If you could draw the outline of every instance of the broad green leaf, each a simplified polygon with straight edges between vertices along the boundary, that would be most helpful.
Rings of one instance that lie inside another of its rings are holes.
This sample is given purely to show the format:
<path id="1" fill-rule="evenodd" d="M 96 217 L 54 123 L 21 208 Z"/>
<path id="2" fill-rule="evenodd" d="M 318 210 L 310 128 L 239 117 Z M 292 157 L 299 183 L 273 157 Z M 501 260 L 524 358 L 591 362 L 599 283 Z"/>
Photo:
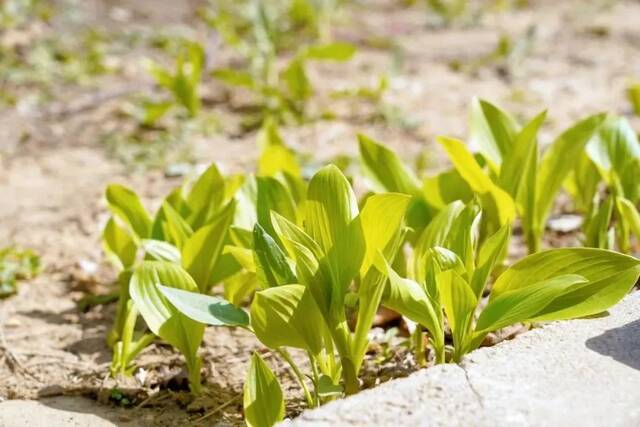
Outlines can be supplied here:
<path id="1" fill-rule="evenodd" d="M 401 278 L 387 263 L 386 268 L 386 273 L 389 279 L 388 286 L 383 298 L 383 305 L 401 314 L 411 320 L 423 326 L 434 336 L 439 338 L 433 338 L 437 342 L 444 342 L 443 329 L 436 311 L 441 308 L 434 306 L 427 296 L 423 287 L 417 283 L 409 279 Z"/>
<path id="2" fill-rule="evenodd" d="M 242 185 L 235 195 L 236 204 L 237 203 L 233 222 L 234 226 L 247 230 L 251 230 L 257 221 L 256 207 L 257 201 L 257 183 L 255 177 L 252 175 L 247 175 Z"/>
<path id="3" fill-rule="evenodd" d="M 309 59 L 322 60 L 345 61 L 349 60 L 356 52 L 356 48 L 352 44 L 341 42 L 336 42 L 322 45 L 313 45 L 307 48 L 304 52 L 304 56 Z"/>
<path id="4" fill-rule="evenodd" d="M 366 247 L 366 251 L 360 269 L 360 275 L 363 277 L 372 265 L 375 257 L 379 250 L 382 252 L 389 243 L 400 230 L 408 206 L 411 199 L 408 195 L 394 193 L 388 193 L 371 196 L 367 199 L 360 215 L 362 230 L 363 230 Z"/>
<path id="5" fill-rule="evenodd" d="M 617 204 L 617 209 L 621 216 L 623 221 L 627 222 L 632 233 L 635 234 L 636 238 L 640 240 L 640 214 L 634 204 L 628 200 L 622 197 L 618 197 L 616 200 Z"/>
<path id="6" fill-rule="evenodd" d="M 520 322 L 527 322 L 536 317 L 538 313 L 551 303 L 559 296 L 571 289 L 576 285 L 588 283 L 588 280 L 581 276 L 572 274 L 558 276 L 524 287 L 507 291 L 492 299 L 479 316 L 476 326 L 476 332 L 490 332 Z"/>
<path id="7" fill-rule="evenodd" d="M 524 127 L 520 133 L 515 136 L 512 147 L 506 153 L 503 157 L 503 162 L 500 169 L 499 182 L 500 187 L 516 199 L 522 185 L 526 183 L 526 176 L 523 172 L 523 165 L 529 164 L 531 156 L 538 156 L 537 136 L 538 132 L 546 117 L 546 111 L 543 111 Z"/>
<path id="8" fill-rule="evenodd" d="M 114 220 L 110 218 L 103 231 L 102 239 L 104 251 L 112 262 L 118 269 L 123 270 L 132 266 L 135 261 L 137 249 L 137 245 L 127 230 L 118 226 Z"/>
<path id="9" fill-rule="evenodd" d="M 131 190 L 123 186 L 116 184 L 110 184 L 106 190 L 106 197 L 109 207 L 113 214 L 125 223 L 134 232 L 137 239 L 143 239 L 150 237 L 152 223 L 150 215 L 142 205 L 137 195 Z"/>
<path id="10" fill-rule="evenodd" d="M 294 251 L 289 242 L 294 242 L 306 248 L 311 252 L 315 258 L 320 259 L 324 258 L 324 251 L 307 233 L 298 226 L 276 212 L 272 212 L 271 217 L 272 223 L 276 232 L 277 236 L 281 239 L 284 246 L 291 257 L 294 257 Z"/>
<path id="11" fill-rule="evenodd" d="M 285 145 L 274 120 L 268 119 L 263 125 L 258 135 L 258 145 L 261 151 L 260 157 L 258 160 L 258 174 L 262 176 L 274 176 L 281 172 L 288 174 L 294 177 L 301 177 L 301 169 L 294 152 Z"/>
<path id="12" fill-rule="evenodd" d="M 611 249 L 611 245 L 609 243 L 609 232 L 614 206 L 614 200 L 612 196 L 608 196 L 605 200 L 594 207 L 592 217 L 588 219 L 585 228 L 585 235 L 584 244 L 585 246 L 605 249 Z"/>
<path id="13" fill-rule="evenodd" d="M 180 312 L 191 319 L 207 325 L 218 326 L 236 326 L 249 327 L 249 315 L 243 310 L 233 305 L 224 299 L 217 297 L 160 285 L 159 288 L 164 297 Z"/>
<path id="14" fill-rule="evenodd" d="M 186 241 L 193 235 L 193 231 L 191 227 L 170 204 L 165 201 L 162 205 L 161 209 L 164 220 L 161 224 L 163 232 L 164 239 L 178 248 L 182 249 Z"/>
<path id="15" fill-rule="evenodd" d="M 477 298 L 481 297 L 487 281 L 497 262 L 503 259 L 507 251 L 511 230 L 510 226 L 506 224 L 497 232 L 486 240 L 482 246 L 479 252 L 476 269 L 474 270 L 470 284 L 473 291 Z"/>
<path id="16" fill-rule="evenodd" d="M 300 58 L 295 58 L 290 61 L 288 65 L 282 73 L 281 77 L 286 85 L 292 97 L 297 101 L 303 101 L 307 99 L 312 95 L 313 91 L 311 84 L 306 73 L 304 60 Z"/>
<path id="17" fill-rule="evenodd" d="M 640 145 L 636 133 L 625 118 L 621 117 L 608 117 L 599 128 L 598 131 L 586 146 L 586 151 L 588 155 L 600 170 L 606 182 L 611 185 L 615 175 L 627 168 L 629 164 L 640 158 Z"/>
<path id="18" fill-rule="evenodd" d="M 565 188 L 570 195 L 574 203 L 576 210 L 582 213 L 590 212 L 593 202 L 601 177 L 597 168 L 591 160 L 586 154 L 582 154 L 580 159 L 576 165 L 572 174 L 567 179 L 565 183 Z"/>
<path id="19" fill-rule="evenodd" d="M 240 271 L 226 278 L 224 282 L 224 297 L 234 305 L 239 306 L 252 295 L 258 287 L 256 274 L 251 272 Z"/>
<path id="20" fill-rule="evenodd" d="M 154 218 L 152 226 L 151 239 L 158 240 L 167 240 L 171 237 L 165 236 L 165 231 L 167 218 L 163 209 L 162 206 L 166 204 L 170 206 L 177 213 L 180 218 L 186 218 L 189 214 L 189 209 L 182 195 L 182 187 L 180 186 L 171 191 L 165 198 L 159 210 L 158 209 Z"/>
<path id="21" fill-rule="evenodd" d="M 145 253 L 145 259 L 154 259 L 158 261 L 165 261 L 172 262 L 177 264 L 181 264 L 181 255 L 179 249 L 170 243 L 158 240 L 150 239 L 141 240 L 141 245 Z"/>
<path id="22" fill-rule="evenodd" d="M 451 230 L 461 212 L 465 209 L 465 205 L 459 201 L 455 201 L 441 209 L 438 213 L 424 230 L 414 248 L 414 259 L 413 270 L 414 276 L 418 281 L 422 282 L 426 279 L 425 264 L 425 258 L 429 249 L 436 247 L 442 247 L 446 246 L 447 239 L 451 232 Z"/>
<path id="23" fill-rule="evenodd" d="M 257 291 L 251 306 L 251 324 L 258 339 L 269 348 L 292 347 L 310 351 L 314 355 L 319 354 L 324 348 L 323 337 L 327 336 L 327 327 L 323 317 L 309 289 L 304 286 L 296 284 L 289 284 Z"/>
<path id="24" fill-rule="evenodd" d="M 566 178 L 580 160 L 582 151 L 589 140 L 605 118 L 605 114 L 598 114 L 584 119 L 562 133 L 552 144 L 542 157 L 539 168 L 537 179 L 537 217 L 535 221 L 535 229 L 543 229 L 556 195 Z"/>
<path id="25" fill-rule="evenodd" d="M 256 265 L 254 259 L 254 253 L 252 249 L 229 245 L 225 245 L 222 255 L 230 254 L 240 266 L 246 270 L 251 272 L 256 273 Z"/>
<path id="26" fill-rule="evenodd" d="M 511 222 L 515 216 L 515 205 L 513 200 L 510 195 L 495 184 L 491 179 L 482 169 L 472 154 L 468 151 L 463 142 L 451 138 L 439 137 L 438 141 L 446 150 L 453 164 L 460 174 L 474 191 L 480 195 L 482 205 L 488 216 L 487 220 L 491 221 L 495 220 L 498 226 Z"/>
<path id="27" fill-rule="evenodd" d="M 253 231 L 254 241 L 254 256 L 256 268 L 256 272 L 260 281 L 266 287 L 270 287 L 296 283 L 296 276 L 293 274 L 284 254 L 280 248 L 270 235 L 258 224 L 256 224 Z"/>
<path id="28" fill-rule="evenodd" d="M 285 411 L 283 395 L 279 382 L 274 374 L 256 352 L 251 358 L 251 362 L 245 383 L 243 389 L 243 404 L 245 421 L 249 427 L 272 427 L 284 418 Z"/>
<path id="29" fill-rule="evenodd" d="M 255 82 L 253 78 L 249 72 L 245 71 L 237 70 L 227 68 L 223 68 L 212 71 L 212 76 L 216 79 L 221 81 L 226 84 L 233 86 L 240 87 L 244 87 L 248 89 L 255 89 Z"/>
<path id="30" fill-rule="evenodd" d="M 472 102 L 471 111 L 470 131 L 471 135 L 471 144 L 479 148 L 480 152 L 493 162 L 495 165 L 500 166 L 507 155 L 513 148 L 512 144 L 519 131 L 519 125 L 512 117 L 487 101 L 474 98 Z"/>
<path id="31" fill-rule="evenodd" d="M 332 301 L 338 303 L 345 293 L 350 282 L 359 271 L 365 252 L 365 243 L 359 216 L 357 200 L 347 180 L 337 167 L 329 165 L 317 172 L 310 181 L 304 209 L 305 215 L 304 226 L 310 237 L 317 242 L 327 256 L 328 266 L 331 273 L 333 290 Z"/>
<path id="32" fill-rule="evenodd" d="M 475 309 L 478 301 L 473 291 L 469 285 L 459 274 L 452 270 L 447 270 L 438 274 L 437 279 L 437 283 L 440 296 L 452 333 L 455 347 L 464 351 Z"/>
<path id="33" fill-rule="evenodd" d="M 199 177 L 193 185 L 186 200 L 192 214 L 188 217 L 188 221 L 192 228 L 196 230 L 209 222 L 222 203 L 225 193 L 225 181 L 216 164 L 212 163 L 208 169 Z"/>
<path id="34" fill-rule="evenodd" d="M 231 202 L 216 215 L 209 224 L 201 228 L 197 231 L 187 240 L 182 248 L 182 264 L 195 280 L 201 292 L 205 292 L 209 289 L 212 272 L 224 246 L 225 239 L 234 215 L 235 203 Z"/>
<path id="35" fill-rule="evenodd" d="M 197 356 L 198 349 L 202 341 L 204 330 L 204 325 L 194 321 L 179 312 L 161 293 L 158 284 L 187 291 L 194 292 L 199 291 L 197 285 L 188 273 L 177 264 L 158 261 L 143 261 L 135 270 L 130 282 L 130 294 L 135 306 L 142 316 L 152 332 L 182 352 L 186 359 L 189 368 L 192 390 L 197 391 L 200 372 L 200 360 Z"/>
<path id="36" fill-rule="evenodd" d="M 274 211 L 293 222 L 297 222 L 296 206 L 292 197 L 289 191 L 281 182 L 274 178 L 270 177 L 257 177 L 257 206 L 256 204 L 258 223 L 269 233 L 274 235 L 274 230 L 271 221 L 271 212 Z"/>
<path id="37" fill-rule="evenodd" d="M 456 169 L 452 169 L 440 173 L 434 176 L 428 177 L 424 180 L 423 188 L 425 197 L 427 203 L 439 209 L 443 208 L 447 205 L 455 201 L 461 201 L 465 203 L 469 202 L 473 197 L 473 193 L 470 187 Z"/>
<path id="38" fill-rule="evenodd" d="M 418 196 L 422 194 L 420 182 L 413 172 L 407 167 L 394 152 L 382 144 L 375 141 L 359 133 L 358 137 L 361 162 L 364 174 L 372 182 L 374 191 L 379 192 L 398 192 Z"/>
<path id="39" fill-rule="evenodd" d="M 344 391 L 342 386 L 334 383 L 330 376 L 324 374 L 320 376 L 317 386 L 316 384 L 316 391 L 320 397 L 342 396 Z"/>
<path id="40" fill-rule="evenodd" d="M 527 256 L 510 267 L 497 279 L 492 288 L 491 300 L 508 291 L 526 287 L 560 275 L 573 274 L 585 277 L 589 283 L 580 286 L 577 290 L 557 298 L 536 317 L 537 320 L 558 320 L 586 316 L 599 313 L 609 308 L 623 298 L 635 283 L 640 273 L 640 260 L 629 256 L 607 250 L 588 248 L 561 248 L 541 252 Z"/>

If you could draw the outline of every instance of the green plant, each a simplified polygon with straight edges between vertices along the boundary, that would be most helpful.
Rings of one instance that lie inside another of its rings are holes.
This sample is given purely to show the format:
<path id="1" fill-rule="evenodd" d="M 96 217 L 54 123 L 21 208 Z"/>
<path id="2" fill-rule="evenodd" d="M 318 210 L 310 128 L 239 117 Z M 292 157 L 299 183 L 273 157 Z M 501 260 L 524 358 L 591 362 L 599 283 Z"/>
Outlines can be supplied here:
<path id="1" fill-rule="evenodd" d="M 279 352 L 292 366 L 294 372 L 299 371 L 283 350 L 287 346 L 307 351 L 312 369 L 314 395 L 308 393 L 302 377 L 298 377 L 310 405 L 314 406 L 326 399 L 341 393 L 352 394 L 359 389 L 358 375 L 368 344 L 368 335 L 384 289 L 385 276 L 374 267 L 374 262 L 384 259 L 392 263 L 404 237 L 403 219 L 410 198 L 400 194 L 382 194 L 368 197 L 361 211 L 347 180 L 335 166 L 327 166 L 316 173 L 310 182 L 301 215 L 297 223 L 274 211 L 265 219 L 264 227 L 259 223 L 254 227 L 252 256 L 245 258 L 246 267 L 255 271 L 259 279 L 260 289 L 255 293 L 251 306 L 251 328 L 264 345 Z M 200 306 L 200 313 L 206 312 L 206 296 L 191 294 L 187 301 L 175 292 L 165 294 L 176 307 L 193 319 L 209 323 L 204 315 L 198 316 L 193 314 Z M 351 312 L 357 319 L 354 333 L 350 331 L 347 321 Z M 269 225 L 275 233 L 270 235 L 264 230 Z M 342 376 L 342 386 L 337 385 Z"/>
<path id="2" fill-rule="evenodd" d="M 631 83 L 627 88 L 627 96 L 630 103 L 632 107 L 633 112 L 638 116 L 640 116 L 640 83 Z"/>
<path id="3" fill-rule="evenodd" d="M 276 377 L 258 354 L 254 353 L 252 357 L 250 366 L 243 390 L 243 404 L 245 415 L 245 421 L 249 427 L 271 427 L 284 418 L 284 403 L 282 391 Z"/>
<path id="4" fill-rule="evenodd" d="M 423 232 L 414 257 L 413 279 L 401 278 L 387 263 L 385 267 L 390 280 L 382 304 L 393 309 L 426 328 L 438 363 L 446 362 L 445 344 L 444 315 L 451 330 L 453 349 L 451 359 L 456 362 L 465 354 L 478 347 L 488 333 L 515 323 L 560 320 L 588 316 L 602 312 L 618 302 L 633 286 L 640 275 L 640 260 L 614 252 L 599 249 L 581 248 L 552 249 L 527 256 L 514 264 L 497 277 L 488 291 L 487 282 L 494 267 L 507 249 L 510 231 L 507 223 L 478 247 L 477 233 L 479 210 L 474 204 L 465 205 L 460 202 L 454 202 L 441 212 Z M 489 303 L 483 308 L 479 309 L 482 296 L 489 291 Z"/>
<path id="5" fill-rule="evenodd" d="M 40 258 L 36 253 L 28 249 L 20 249 L 13 246 L 0 248 L 0 298 L 5 298 L 14 294 L 17 292 L 17 281 L 34 278 L 40 271 Z"/>
<path id="6" fill-rule="evenodd" d="M 190 118 L 197 117 L 201 107 L 199 88 L 205 63 L 205 55 L 203 47 L 199 43 L 192 41 L 185 41 L 176 61 L 175 68 L 173 72 L 152 61 L 148 61 L 148 69 L 158 86 L 167 90 L 173 98 L 169 101 L 156 102 L 148 101 L 143 104 L 143 114 L 140 121 L 146 125 L 152 125 L 164 115 L 172 106 L 180 106 Z"/>
<path id="7" fill-rule="evenodd" d="M 192 387 L 196 392 L 199 387 L 199 362 L 195 354 L 197 337 L 183 337 L 188 343 L 178 341 L 171 330 L 163 329 L 163 322 L 158 319 L 162 315 L 167 317 L 166 322 L 173 322 L 177 315 L 169 310 L 163 300 L 149 291 L 158 281 L 173 286 L 205 293 L 217 282 L 216 275 L 229 266 L 222 262 L 222 249 L 234 216 L 236 204 L 234 196 L 237 187 L 231 180 L 226 181 L 214 163 L 189 187 L 180 186 L 168 195 L 152 219 L 134 192 L 120 185 L 114 184 L 107 187 L 106 198 L 112 215 L 103 232 L 103 246 L 107 255 L 120 272 L 118 279 L 120 293 L 114 326 L 110 332 L 107 341 L 113 349 L 112 373 L 130 373 L 133 368 L 133 358 L 158 335 L 182 351 L 187 359 Z M 135 327 L 139 312 L 153 333 L 136 332 Z M 139 261 L 138 254 L 141 250 L 144 260 Z M 168 261 L 167 267 L 156 261 Z"/>
<path id="8" fill-rule="evenodd" d="M 640 184 L 637 178 L 640 172 L 640 145 L 635 132 L 624 117 L 608 116 L 586 147 L 586 154 L 583 155 L 581 168 L 576 170 L 568 184 L 571 194 L 579 200 L 578 207 L 584 209 L 586 218 L 584 225 L 585 246 L 613 249 L 616 243 L 619 250 L 626 253 L 630 252 L 630 235 L 634 234 L 640 240 L 640 214 L 636 206 L 640 199 Z"/>
<path id="9" fill-rule="evenodd" d="M 278 21 L 262 1 L 256 1 L 251 4 L 246 34 L 238 32 L 233 25 L 229 25 L 228 15 L 221 14 L 214 24 L 227 44 L 235 48 L 245 60 L 247 66 L 241 70 L 229 68 L 218 68 L 213 73 L 214 77 L 230 86 L 244 88 L 256 96 L 259 110 L 256 116 L 248 120 L 247 127 L 259 126 L 267 118 L 271 117 L 280 122 L 299 122 L 305 118 L 306 105 L 313 93 L 313 87 L 306 70 L 308 61 L 347 61 L 353 56 L 355 49 L 352 45 L 340 42 L 315 44 L 304 47 L 295 46 L 295 54 L 282 66 L 278 66 L 279 42 L 281 35 L 278 29 Z M 299 0 L 298 5 L 309 3 L 304 0 Z"/>
<path id="10" fill-rule="evenodd" d="M 486 233 L 495 232 L 499 227 L 512 221 L 516 213 L 520 216 L 530 254 L 538 251 L 545 225 L 557 193 L 568 176 L 576 167 L 584 148 L 605 118 L 604 114 L 594 115 L 580 121 L 560 134 L 549 146 L 543 155 L 539 154 L 537 134 L 547 114 L 543 112 L 522 127 L 509 115 L 488 102 L 475 99 L 472 104 L 471 115 L 471 144 L 479 149 L 479 155 L 474 156 L 461 141 L 449 138 L 439 138 L 438 142 L 443 146 L 458 173 L 480 200 L 485 214 Z"/>
<path id="11" fill-rule="evenodd" d="M 216 69 L 212 75 L 228 85 L 245 88 L 257 96 L 260 110 L 254 122 L 260 124 L 267 118 L 273 118 L 279 122 L 302 122 L 306 117 L 307 103 L 314 93 L 313 86 L 307 72 L 307 64 L 310 60 L 321 61 L 337 61 L 341 62 L 349 60 L 355 52 L 355 48 L 351 44 L 335 42 L 330 44 L 316 45 L 300 48 L 292 58 L 281 68 L 275 67 L 276 59 L 272 49 L 258 49 L 252 50 L 249 59 L 250 64 L 249 71 L 243 71 L 226 68 Z"/>

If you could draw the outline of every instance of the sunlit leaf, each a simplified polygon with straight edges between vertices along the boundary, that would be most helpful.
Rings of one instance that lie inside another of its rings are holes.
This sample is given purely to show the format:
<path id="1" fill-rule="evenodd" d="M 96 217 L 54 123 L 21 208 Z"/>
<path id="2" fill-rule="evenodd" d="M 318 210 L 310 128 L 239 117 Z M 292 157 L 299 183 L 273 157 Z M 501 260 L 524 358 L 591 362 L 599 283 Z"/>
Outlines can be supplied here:
<path id="1" fill-rule="evenodd" d="M 284 418 L 285 412 L 283 394 L 279 383 L 275 375 L 256 352 L 251 358 L 251 362 L 245 383 L 243 389 L 243 404 L 245 421 L 249 427 L 271 427 Z"/>

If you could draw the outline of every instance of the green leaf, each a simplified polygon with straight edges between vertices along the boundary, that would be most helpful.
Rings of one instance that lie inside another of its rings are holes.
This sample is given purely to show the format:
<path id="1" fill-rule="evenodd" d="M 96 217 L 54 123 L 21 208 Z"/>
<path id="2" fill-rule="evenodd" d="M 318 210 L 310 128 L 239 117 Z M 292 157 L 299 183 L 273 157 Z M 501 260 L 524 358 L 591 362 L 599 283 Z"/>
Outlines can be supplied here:
<path id="1" fill-rule="evenodd" d="M 207 325 L 218 326 L 234 326 L 249 327 L 249 317 L 246 312 L 221 298 L 174 288 L 165 286 L 158 286 L 161 292 L 176 309 L 189 318 L 196 321 Z"/>
<path id="2" fill-rule="evenodd" d="M 190 319 L 177 310 L 164 296 L 161 292 L 158 285 L 162 285 L 193 292 L 199 291 L 197 285 L 188 273 L 178 265 L 172 263 L 157 261 L 144 261 L 135 270 L 130 282 L 130 295 L 136 307 L 153 333 L 179 350 L 186 357 L 192 391 L 196 392 L 199 390 L 200 360 L 196 354 L 202 341 L 205 326 Z"/>
<path id="3" fill-rule="evenodd" d="M 640 158 L 640 145 L 636 133 L 625 118 L 621 117 L 610 117 L 603 122 L 598 131 L 586 146 L 586 151 L 588 155 L 600 170 L 606 182 L 612 184 L 616 174 L 618 174 L 639 158 Z"/>
<path id="4" fill-rule="evenodd" d="M 141 245 L 145 253 L 146 258 L 149 259 L 149 257 L 158 261 L 166 261 L 180 264 L 181 260 L 180 250 L 170 243 L 162 241 L 150 239 L 141 240 Z"/>
<path id="5" fill-rule="evenodd" d="M 280 248 L 270 235 L 258 224 L 256 224 L 253 231 L 254 241 L 254 256 L 258 278 L 266 287 L 270 287 L 296 283 L 296 277 L 293 273 L 284 254 Z"/>
<path id="6" fill-rule="evenodd" d="M 375 141 L 359 133 L 358 137 L 361 163 L 364 175 L 371 181 L 374 191 L 379 192 L 398 192 L 417 196 L 422 194 L 420 182 L 413 172 L 406 166 L 394 152 L 382 144 Z"/>
<path id="7" fill-rule="evenodd" d="M 577 164 L 572 174 L 567 179 L 565 183 L 565 188 L 570 195 L 578 212 L 585 213 L 591 210 L 595 195 L 597 191 L 599 182 L 601 181 L 601 177 L 597 168 L 587 155 L 583 154 Z"/>
<path id="8" fill-rule="evenodd" d="M 497 262 L 504 258 L 507 251 L 511 230 L 510 226 L 506 224 L 497 232 L 486 240 L 479 251 L 477 266 L 473 273 L 470 284 L 473 291 L 477 298 L 481 297 L 487 281 Z"/>
<path id="9" fill-rule="evenodd" d="M 459 274 L 452 270 L 447 270 L 438 274 L 437 279 L 438 288 L 443 306 L 452 332 L 454 344 L 457 350 L 464 353 L 475 309 L 478 301 L 473 291 L 468 283 Z"/>
<path id="10" fill-rule="evenodd" d="M 258 221 L 259 224 L 266 229 L 269 234 L 275 234 L 271 222 L 271 211 L 274 211 L 295 223 L 297 217 L 296 208 L 293 198 L 288 190 L 281 182 L 274 178 L 270 177 L 257 177 L 257 202 L 256 206 Z"/>
<path id="11" fill-rule="evenodd" d="M 492 104 L 486 101 L 474 98 L 472 102 L 471 111 L 470 134 L 471 132 L 471 144 L 479 148 L 480 152 L 493 162 L 496 165 L 500 166 L 505 158 L 511 152 L 513 142 L 516 136 L 519 132 L 519 125 L 513 118 Z"/>
<path id="12" fill-rule="evenodd" d="M 365 243 L 359 216 L 357 200 L 347 180 L 337 167 L 330 165 L 321 169 L 314 175 L 309 184 L 307 198 L 304 209 L 305 215 L 304 226 L 310 237 L 317 242 L 326 256 L 332 279 L 332 302 L 339 304 L 352 280 L 359 270 L 365 253 Z"/>
<path id="13" fill-rule="evenodd" d="M 584 119 L 565 131 L 556 139 L 545 153 L 540 163 L 537 179 L 537 186 L 538 190 L 536 206 L 537 212 L 533 227 L 542 231 L 547 219 L 556 194 L 569 174 L 580 160 L 582 151 L 589 140 L 605 118 L 605 114 L 599 114 Z"/>
<path id="14" fill-rule="evenodd" d="M 428 177 L 424 180 L 423 187 L 425 198 L 428 204 L 436 208 L 441 209 L 447 205 L 455 201 L 460 201 L 467 203 L 474 197 L 471 188 L 458 172 L 456 169 L 451 169 L 440 173 L 434 176 Z"/>
<path id="15" fill-rule="evenodd" d="M 118 226 L 114 220 L 110 218 L 103 231 L 102 240 L 104 251 L 112 262 L 118 269 L 123 270 L 132 266 L 135 261 L 137 249 L 137 245 L 127 230 Z"/>
<path id="16" fill-rule="evenodd" d="M 387 263 L 386 268 L 386 273 L 389 279 L 388 286 L 383 298 L 383 305 L 399 313 L 413 321 L 425 327 L 435 338 L 435 342 L 444 342 L 444 334 L 440 319 L 437 313 L 440 307 L 434 306 L 434 302 L 429 299 L 423 287 L 419 284 L 409 279 L 401 278 Z"/>
<path id="17" fill-rule="evenodd" d="M 492 288 L 491 300 L 509 291 L 526 287 L 557 276 L 569 274 L 584 276 L 589 281 L 584 285 L 580 285 L 578 289 L 558 298 L 537 316 L 536 320 L 560 320 L 597 314 L 609 308 L 625 296 L 634 284 L 640 274 L 640 260 L 618 253 L 601 249 L 585 248 L 560 248 L 541 252 L 527 256 L 510 267 L 497 279 Z"/>
<path id="18" fill-rule="evenodd" d="M 109 207 L 113 214 L 121 220 L 134 232 L 137 239 L 141 239 L 148 238 L 151 233 L 151 227 L 152 223 L 150 215 L 142 205 L 137 195 L 131 190 L 123 186 L 116 184 L 110 184 L 106 190 L 106 197 Z"/>
<path id="19" fill-rule="evenodd" d="M 360 274 L 363 278 L 373 263 L 378 251 L 382 252 L 400 231 L 411 198 L 407 195 L 395 193 L 385 193 L 371 196 L 367 199 L 360 215 L 362 228 L 364 235 L 366 250 L 360 269 Z"/>
<path id="20" fill-rule="evenodd" d="M 240 271 L 225 279 L 224 284 L 224 297 L 233 304 L 239 306 L 252 295 L 258 286 L 257 285 L 257 278 L 255 273 L 243 271 Z"/>
<path id="21" fill-rule="evenodd" d="M 245 421 L 249 427 L 271 427 L 283 419 L 285 412 L 283 394 L 279 382 L 274 374 L 256 352 L 251 358 L 251 362 L 245 383 L 243 389 L 243 404 Z"/>
<path id="22" fill-rule="evenodd" d="M 613 213 L 614 203 L 612 196 L 608 196 L 603 202 L 594 207 L 592 217 L 588 219 L 585 228 L 585 233 L 584 246 L 593 247 L 605 249 L 611 249 L 609 242 L 609 230 Z"/>
<path id="23" fill-rule="evenodd" d="M 306 73 L 304 60 L 300 58 L 295 58 L 290 61 L 288 65 L 282 73 L 281 76 L 294 100 L 299 101 L 303 101 L 309 98 L 313 92 L 311 84 Z"/>
<path id="24" fill-rule="evenodd" d="M 526 179 L 526 174 L 523 174 L 523 165 L 527 165 L 530 161 L 531 156 L 537 157 L 533 161 L 537 160 L 538 153 L 537 134 L 546 117 L 546 111 L 543 111 L 524 127 L 520 133 L 515 136 L 512 148 L 503 157 L 504 160 L 500 169 L 499 181 L 499 185 L 516 200 L 521 187 Z"/>
<path id="25" fill-rule="evenodd" d="M 547 279 L 535 284 L 501 293 L 497 298 L 492 299 L 479 316 L 476 326 L 476 332 L 490 332 L 520 322 L 527 322 L 536 317 L 538 313 L 559 296 L 571 289 L 575 285 L 587 283 L 587 279 L 581 276 L 572 274 L 566 274 Z"/>
<path id="26" fill-rule="evenodd" d="M 342 42 L 336 42 L 332 43 L 319 45 L 313 45 L 307 48 L 304 52 L 304 56 L 309 59 L 320 60 L 346 61 L 352 58 L 356 51 L 356 47 L 351 44 Z"/>
<path id="27" fill-rule="evenodd" d="M 186 241 L 193 235 L 193 231 L 191 227 L 171 205 L 165 201 L 162 205 L 161 209 L 163 221 L 161 225 L 163 230 L 162 234 L 167 242 L 171 243 L 179 249 L 182 249 Z"/>
<path id="28" fill-rule="evenodd" d="M 314 355 L 319 354 L 324 348 L 323 337 L 328 336 L 328 330 L 323 317 L 308 287 L 296 284 L 290 284 L 270 288 L 256 292 L 251 307 L 251 324 L 258 339 L 269 348 L 292 347 L 310 351 Z"/>
<path id="29" fill-rule="evenodd" d="M 484 172 L 472 154 L 468 151 L 463 142 L 451 138 L 439 137 L 438 142 L 444 147 L 456 169 L 469 185 L 475 193 L 479 194 L 483 208 L 487 213 L 487 220 L 497 222 L 496 226 L 501 226 L 512 221 L 515 216 L 515 205 L 513 200 L 510 195 L 493 182 L 489 176 Z"/>
<path id="30" fill-rule="evenodd" d="M 212 273 L 221 253 L 226 236 L 234 216 L 235 202 L 232 201 L 215 216 L 209 224 L 201 228 L 192 235 L 185 243 L 181 251 L 182 257 L 182 264 L 195 280 L 201 292 L 205 292 L 209 289 Z"/>
<path id="31" fill-rule="evenodd" d="M 231 69 L 227 68 L 217 69 L 212 72 L 212 76 L 216 79 L 222 81 L 222 82 L 231 86 L 242 87 L 253 90 L 256 85 L 254 80 L 252 76 L 249 72 L 245 71 Z"/>
<path id="32" fill-rule="evenodd" d="M 212 163 L 208 169 L 203 173 L 193 185 L 186 200 L 192 214 L 187 219 L 192 228 L 196 230 L 209 222 L 222 203 L 225 193 L 225 181 L 216 164 Z"/>
<path id="33" fill-rule="evenodd" d="M 277 125 L 274 120 L 268 119 L 263 125 L 258 135 L 258 145 L 261 150 L 261 154 L 258 160 L 258 174 L 262 176 L 274 176 L 281 172 L 289 175 L 293 177 L 301 177 L 301 169 L 296 157 L 295 152 L 285 145 L 279 132 Z"/>
<path id="34" fill-rule="evenodd" d="M 315 388 L 318 396 L 323 397 L 330 397 L 341 396 L 344 390 L 342 386 L 334 383 L 331 377 L 325 374 L 321 375 Z"/>
<path id="35" fill-rule="evenodd" d="M 622 197 L 618 197 L 616 200 L 617 204 L 617 209 L 623 221 L 625 221 L 629 224 L 629 228 L 633 234 L 635 234 L 636 238 L 640 240 L 640 214 L 634 204 L 630 201 Z"/>

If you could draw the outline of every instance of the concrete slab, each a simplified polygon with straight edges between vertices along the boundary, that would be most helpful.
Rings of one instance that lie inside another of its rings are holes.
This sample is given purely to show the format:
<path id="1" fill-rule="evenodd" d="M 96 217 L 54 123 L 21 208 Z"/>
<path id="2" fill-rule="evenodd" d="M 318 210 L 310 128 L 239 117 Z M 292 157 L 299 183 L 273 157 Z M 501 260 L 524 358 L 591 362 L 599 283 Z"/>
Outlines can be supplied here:
<path id="1" fill-rule="evenodd" d="M 67 397 L 62 396 L 37 400 L 10 400 L 0 403 L 0 426 L 5 427 L 97 427 L 134 426 L 134 423 L 120 422 L 115 418 L 112 410 L 108 407 L 99 405 L 94 401 L 80 397 Z"/>
<path id="2" fill-rule="evenodd" d="M 330 403 L 318 409 L 305 412 L 295 420 L 284 422 L 289 426 L 465 426 L 556 426 L 560 427 L 617 426 L 640 427 L 640 292 L 633 292 L 605 316 L 549 324 L 491 348 L 480 349 L 467 356 L 460 365 L 443 365 L 418 372 L 407 378 L 395 380 L 349 398 Z"/>

